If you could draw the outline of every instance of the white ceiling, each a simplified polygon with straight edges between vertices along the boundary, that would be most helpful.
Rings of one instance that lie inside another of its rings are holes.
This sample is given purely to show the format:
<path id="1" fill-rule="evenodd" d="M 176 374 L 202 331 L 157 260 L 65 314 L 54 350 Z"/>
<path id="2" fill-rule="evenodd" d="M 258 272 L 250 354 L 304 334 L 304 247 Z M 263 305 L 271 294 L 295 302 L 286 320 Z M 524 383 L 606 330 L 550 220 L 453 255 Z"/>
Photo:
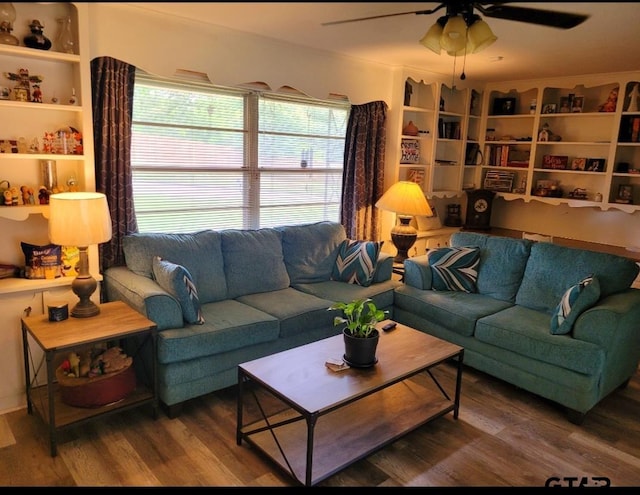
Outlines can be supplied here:
<path id="1" fill-rule="evenodd" d="M 440 2 L 352 2 L 348 3 L 208 2 L 201 3 L 181 2 L 131 3 L 137 7 L 256 34 L 275 39 L 387 65 L 413 67 L 448 75 L 454 72 L 454 58 L 446 54 L 438 55 L 421 46 L 418 41 L 446 8 L 428 16 L 412 14 L 329 26 L 320 25 L 324 22 L 436 8 Z M 514 21 L 483 17 L 498 38 L 495 43 L 480 53 L 467 56 L 465 72 L 468 81 L 493 81 L 544 78 L 560 76 L 640 70 L 640 3 L 632 2 L 611 3 L 599 2 L 507 2 L 513 6 L 522 6 L 591 15 L 589 19 L 573 29 L 565 30 Z M 460 76 L 463 60 L 459 56 L 455 61 L 455 74 Z"/>

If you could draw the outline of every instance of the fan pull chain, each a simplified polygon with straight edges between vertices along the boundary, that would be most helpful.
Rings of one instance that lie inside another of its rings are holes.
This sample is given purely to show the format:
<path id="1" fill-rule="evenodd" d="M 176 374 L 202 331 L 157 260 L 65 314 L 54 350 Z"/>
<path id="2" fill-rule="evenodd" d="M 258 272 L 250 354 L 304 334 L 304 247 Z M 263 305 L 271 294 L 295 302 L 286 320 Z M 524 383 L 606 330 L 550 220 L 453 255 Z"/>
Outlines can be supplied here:
<path id="1" fill-rule="evenodd" d="M 462 72 L 460 77 L 461 81 L 466 79 L 465 69 L 466 63 L 466 58 L 468 42 L 468 26 L 465 32 L 465 45 L 463 61 L 463 65 Z"/>

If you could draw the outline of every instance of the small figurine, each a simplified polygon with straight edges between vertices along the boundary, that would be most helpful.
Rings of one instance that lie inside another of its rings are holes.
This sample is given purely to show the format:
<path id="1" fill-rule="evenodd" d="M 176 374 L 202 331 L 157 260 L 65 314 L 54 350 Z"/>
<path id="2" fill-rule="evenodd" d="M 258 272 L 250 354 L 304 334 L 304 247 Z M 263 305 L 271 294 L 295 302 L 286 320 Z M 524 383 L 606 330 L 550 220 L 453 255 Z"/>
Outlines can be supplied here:
<path id="1" fill-rule="evenodd" d="M 3 193 L 4 201 L 4 205 L 9 206 L 11 206 L 12 202 L 12 198 L 11 191 L 8 189 L 6 189 Z"/>
<path id="2" fill-rule="evenodd" d="M 32 102 L 38 103 L 42 103 L 42 92 L 41 92 L 39 84 L 35 84 L 33 85 L 32 98 Z"/>
<path id="3" fill-rule="evenodd" d="M 35 203 L 34 192 L 33 188 L 26 186 L 21 186 L 21 190 L 22 194 L 23 204 L 28 205 L 34 205 Z"/>
<path id="4" fill-rule="evenodd" d="M 5 72 L 4 74 L 9 80 L 18 81 L 14 89 L 14 94 L 17 101 L 31 101 L 31 83 L 39 84 L 43 81 L 43 77 L 38 75 L 29 76 L 29 69 L 21 68 L 17 73 Z"/>
<path id="5" fill-rule="evenodd" d="M 549 141 L 550 131 L 549 124 L 545 123 L 540 131 L 538 137 L 538 141 L 544 142 Z"/>
<path id="6" fill-rule="evenodd" d="M 49 204 L 49 198 L 50 194 L 47 190 L 45 186 L 40 186 L 39 189 L 39 193 L 38 198 L 39 200 L 39 204 L 44 205 Z"/>
<path id="7" fill-rule="evenodd" d="M 24 37 L 23 40 L 26 47 L 44 50 L 49 50 L 52 45 L 51 40 L 44 36 L 43 31 L 44 27 L 39 20 L 35 19 L 29 24 L 31 34 Z"/>

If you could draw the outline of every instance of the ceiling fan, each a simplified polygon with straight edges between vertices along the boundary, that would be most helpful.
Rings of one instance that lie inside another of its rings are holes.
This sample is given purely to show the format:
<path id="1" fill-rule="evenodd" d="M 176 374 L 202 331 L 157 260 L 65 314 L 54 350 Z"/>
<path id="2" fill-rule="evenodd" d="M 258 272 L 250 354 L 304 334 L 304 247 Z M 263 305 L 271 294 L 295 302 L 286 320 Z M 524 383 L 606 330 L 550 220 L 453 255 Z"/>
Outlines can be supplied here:
<path id="1" fill-rule="evenodd" d="M 446 18 L 455 17 L 459 15 L 466 19 L 474 16 L 473 12 L 474 8 L 485 16 L 564 29 L 569 29 L 575 27 L 588 19 L 589 15 L 561 12 L 527 7 L 509 6 L 503 4 L 510 2 L 468 2 L 449 0 L 441 3 L 432 9 L 386 14 L 360 18 L 327 22 L 321 24 L 324 26 L 411 14 L 420 15 L 430 15 L 446 7 Z"/>

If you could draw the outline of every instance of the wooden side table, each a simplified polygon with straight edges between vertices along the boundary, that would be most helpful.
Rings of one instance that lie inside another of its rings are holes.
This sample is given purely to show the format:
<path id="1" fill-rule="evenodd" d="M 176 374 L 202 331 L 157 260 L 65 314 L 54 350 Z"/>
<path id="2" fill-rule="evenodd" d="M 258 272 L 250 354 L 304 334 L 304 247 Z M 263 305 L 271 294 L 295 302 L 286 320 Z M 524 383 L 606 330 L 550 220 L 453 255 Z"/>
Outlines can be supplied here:
<path id="1" fill-rule="evenodd" d="M 147 404 L 152 405 L 154 419 L 157 418 L 158 401 L 157 394 L 156 351 L 157 339 L 156 324 L 123 302 L 117 301 L 100 305 L 100 315 L 88 318 L 70 318 L 57 322 L 50 322 L 47 315 L 23 317 L 21 321 L 26 384 L 27 406 L 28 414 L 33 414 L 34 409 L 49 427 L 51 457 L 57 456 L 57 434 L 59 430 L 111 413 Z M 92 408 L 73 407 L 62 402 L 55 377 L 54 360 L 56 354 L 83 346 L 119 339 L 127 339 L 136 336 L 143 337 L 134 357 L 134 366 L 137 358 L 142 359 L 144 347 L 150 344 L 151 368 L 151 376 L 147 383 L 138 382 L 135 391 L 120 401 L 100 407 Z M 33 357 L 29 336 L 45 354 L 38 365 L 34 367 L 34 375 L 32 379 L 30 361 Z M 46 360 L 46 384 L 38 384 L 38 376 L 42 371 L 42 362 Z"/>

